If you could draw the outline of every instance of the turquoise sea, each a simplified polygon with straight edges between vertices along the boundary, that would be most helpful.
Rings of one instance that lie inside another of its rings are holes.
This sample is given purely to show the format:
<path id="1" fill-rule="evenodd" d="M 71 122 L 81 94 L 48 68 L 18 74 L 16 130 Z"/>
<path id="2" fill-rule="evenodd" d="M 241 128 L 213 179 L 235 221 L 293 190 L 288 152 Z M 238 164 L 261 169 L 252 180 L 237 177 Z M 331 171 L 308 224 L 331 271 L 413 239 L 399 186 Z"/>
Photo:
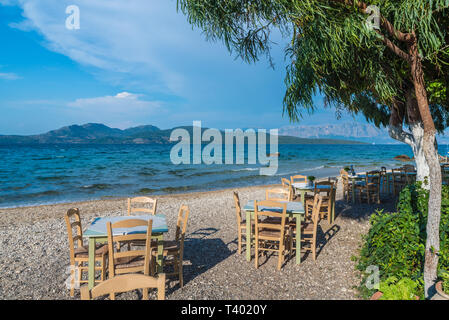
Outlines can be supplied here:
<path id="1" fill-rule="evenodd" d="M 402 144 L 394 145 L 279 145 L 279 161 L 277 174 L 273 176 L 260 175 L 260 165 L 248 165 L 245 159 L 245 164 L 219 165 L 173 165 L 170 160 L 171 145 L 71 145 L 0 146 L 0 208 L 95 199 L 143 195 L 177 193 L 276 183 L 280 183 L 281 178 L 296 174 L 313 175 L 319 178 L 338 174 L 340 169 L 346 165 L 354 165 L 356 171 L 364 171 L 382 166 L 393 167 L 403 164 L 392 159 L 401 153 L 413 157 L 410 147 Z"/>

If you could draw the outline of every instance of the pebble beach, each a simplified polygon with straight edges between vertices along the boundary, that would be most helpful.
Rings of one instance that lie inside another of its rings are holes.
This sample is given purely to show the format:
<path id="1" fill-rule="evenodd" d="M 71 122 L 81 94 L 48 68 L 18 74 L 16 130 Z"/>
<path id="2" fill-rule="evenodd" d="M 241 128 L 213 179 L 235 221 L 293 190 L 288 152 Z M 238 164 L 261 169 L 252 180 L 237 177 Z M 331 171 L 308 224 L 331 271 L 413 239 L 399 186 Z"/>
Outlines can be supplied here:
<path id="1" fill-rule="evenodd" d="M 180 289 L 177 278 L 167 280 L 166 299 L 231 299 L 280 299 L 285 300 L 308 299 L 359 299 L 356 288 L 360 281 L 351 256 L 356 255 L 361 243 L 361 236 L 369 230 L 369 217 L 377 208 L 394 209 L 393 199 L 385 199 L 381 205 L 356 204 L 346 203 L 342 198 L 342 187 L 340 183 L 337 188 L 336 215 L 335 223 L 331 225 L 323 219 L 318 228 L 318 253 L 316 262 L 306 254 L 302 254 L 301 265 L 296 265 L 294 257 L 289 258 L 280 271 L 276 270 L 277 256 L 259 258 L 261 265 L 256 270 L 253 258 L 249 263 L 245 258 L 245 250 L 240 256 L 237 252 L 237 233 L 235 211 L 232 191 L 238 192 L 242 206 L 250 199 L 264 199 L 266 186 L 261 186 L 227 189 L 216 191 L 156 196 L 158 203 L 157 213 L 166 214 L 169 230 L 166 239 L 174 239 L 177 214 L 181 204 L 187 204 L 190 209 L 184 252 L 184 287 Z M 75 291 L 75 297 L 71 298 L 65 284 L 68 275 L 69 251 L 64 215 L 68 208 L 77 207 L 81 212 L 83 230 L 97 217 L 126 215 L 126 199 L 122 198 L 17 208 L 0 209 L 0 299 L 79 299 L 79 291 Z M 132 294 L 123 297 L 135 300 Z"/>

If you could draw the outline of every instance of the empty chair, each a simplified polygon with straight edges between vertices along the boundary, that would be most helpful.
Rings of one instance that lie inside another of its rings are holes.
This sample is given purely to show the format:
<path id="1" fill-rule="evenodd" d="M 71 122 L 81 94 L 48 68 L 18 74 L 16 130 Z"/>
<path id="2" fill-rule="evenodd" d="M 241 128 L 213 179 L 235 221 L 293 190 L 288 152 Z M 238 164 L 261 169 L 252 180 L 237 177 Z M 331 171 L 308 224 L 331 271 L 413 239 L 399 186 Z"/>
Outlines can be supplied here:
<path id="1" fill-rule="evenodd" d="M 401 190 L 405 187 L 406 183 L 406 176 L 404 170 L 400 168 L 395 168 L 397 169 L 392 169 L 392 179 L 393 191 L 394 195 L 398 195 Z"/>
<path id="2" fill-rule="evenodd" d="M 165 274 L 159 274 L 155 277 L 139 274 L 126 274 L 113 277 L 105 281 L 89 290 L 87 285 L 81 288 L 81 300 L 89 300 L 109 294 L 114 300 L 115 294 L 134 290 L 138 289 L 142 289 L 144 292 L 151 288 L 157 289 L 157 300 L 165 300 Z"/>
<path id="3" fill-rule="evenodd" d="M 145 275 L 150 275 L 151 271 L 152 249 L 151 243 L 152 225 L 152 219 L 147 220 L 139 219 L 128 219 L 113 223 L 109 222 L 107 224 L 108 243 L 109 253 L 109 277 L 111 278 L 120 274 L 141 272 Z M 114 251 L 114 244 L 121 242 L 128 242 L 137 241 L 145 241 L 145 248 L 138 247 L 136 250 L 129 246 L 127 251 Z M 142 226 L 146 227 L 144 232 L 130 232 L 127 234 L 122 234 L 113 231 L 116 229 L 142 227 Z M 148 299 L 147 290 L 144 290 L 144 299 Z M 111 299 L 115 299 L 114 294 L 111 294 Z"/>
<path id="4" fill-rule="evenodd" d="M 289 201 L 293 201 L 293 200 L 295 197 L 294 190 L 291 184 L 291 180 L 285 178 L 281 178 L 282 183 L 282 187 L 283 187 L 289 190 L 290 194 L 289 199 Z"/>
<path id="5" fill-rule="evenodd" d="M 295 175 L 290 177 L 291 180 L 291 184 L 296 183 L 307 183 L 308 181 L 307 176 L 301 175 Z"/>
<path id="6" fill-rule="evenodd" d="M 304 221 L 301 225 L 301 249 L 305 252 L 312 252 L 313 261 L 316 260 L 316 251 L 317 241 L 316 241 L 318 226 L 320 219 L 320 212 L 322 200 L 322 196 L 319 194 L 315 194 L 313 202 L 311 219 Z M 294 244 L 296 237 L 296 228 L 293 224 L 290 228 L 291 234 L 289 238 L 290 242 L 289 246 L 292 252 L 294 251 L 296 247 Z"/>
<path id="7" fill-rule="evenodd" d="M 237 221 L 238 241 L 238 253 L 241 254 L 242 242 L 244 236 L 246 241 L 246 222 L 244 218 L 242 216 L 242 212 L 239 197 L 237 192 L 234 192 L 233 194 L 235 205 L 236 215 Z"/>
<path id="8" fill-rule="evenodd" d="M 255 206 L 255 267 L 259 268 L 259 251 L 270 251 L 278 253 L 278 260 L 277 269 L 280 270 L 286 253 L 287 234 L 286 229 L 286 203 L 269 200 L 264 200 L 260 201 L 255 201 L 254 208 Z M 268 218 L 272 221 L 267 222 Z"/>
<path id="9" fill-rule="evenodd" d="M 387 171 L 386 167 L 382 166 L 380 172 L 380 182 L 382 191 L 385 192 L 388 190 L 388 184 L 390 183 L 388 178 Z"/>
<path id="10" fill-rule="evenodd" d="M 157 199 L 149 198 L 151 197 L 137 197 L 133 198 L 128 198 L 128 215 L 132 215 L 134 213 L 146 214 L 151 213 L 149 214 L 155 215 L 156 214 L 157 204 Z M 133 205 L 135 204 L 139 204 L 139 206 L 137 207 Z"/>
<path id="11" fill-rule="evenodd" d="M 67 229 L 70 255 L 71 275 L 71 280 L 74 280 L 74 277 L 77 276 L 77 283 L 87 283 L 87 280 L 82 280 L 83 272 L 88 272 L 88 246 L 83 244 L 83 236 L 79 209 L 73 208 L 67 211 L 65 218 Z M 101 274 L 101 282 L 105 279 L 107 265 L 106 260 L 108 256 L 108 246 L 99 244 L 96 248 L 95 255 L 95 262 L 99 262 L 99 267 L 95 267 L 95 270 L 100 270 Z M 71 281 L 70 294 L 73 298 L 74 294 L 74 281 Z M 79 272 L 75 272 L 76 269 Z"/>
<path id="12" fill-rule="evenodd" d="M 349 181 L 349 175 L 347 171 L 343 169 L 341 169 L 340 174 L 341 180 L 342 178 L 343 190 L 343 197 L 348 203 L 352 198 L 352 182 Z"/>
<path id="13" fill-rule="evenodd" d="M 176 229 L 175 240 L 169 241 L 164 240 L 163 249 L 164 262 L 164 266 L 168 265 L 172 265 L 174 269 L 174 273 L 166 273 L 167 276 L 176 275 L 179 277 L 179 282 L 181 289 L 183 286 L 183 262 L 184 242 L 188 219 L 190 211 L 187 205 L 181 205 L 178 213 L 177 224 Z M 158 253 L 156 251 L 152 253 L 155 255 Z M 166 260 L 169 256 L 170 260 Z"/>
<path id="14" fill-rule="evenodd" d="M 335 190 L 333 182 L 325 181 L 320 182 L 316 182 L 314 190 L 314 194 L 320 194 L 322 197 L 322 202 L 320 208 L 320 220 L 327 216 L 329 224 L 331 222 L 332 214 L 333 207 L 334 203 Z M 313 202 L 315 199 L 313 197 Z"/>
<path id="15" fill-rule="evenodd" d="M 290 189 L 281 187 L 277 188 L 271 188 L 266 190 L 266 200 L 281 201 L 290 201 L 291 199 L 291 194 Z"/>
<path id="16" fill-rule="evenodd" d="M 404 170 L 406 184 L 410 184 L 415 182 L 416 180 L 416 175 L 412 174 L 417 172 L 414 166 L 412 165 L 404 165 L 403 168 L 403 172 Z"/>
<path id="17" fill-rule="evenodd" d="M 357 185 L 357 189 L 359 190 L 359 201 L 362 202 L 362 200 L 366 199 L 368 204 L 371 203 L 380 203 L 380 171 L 371 171 L 366 173 L 365 183 L 362 185 Z"/>

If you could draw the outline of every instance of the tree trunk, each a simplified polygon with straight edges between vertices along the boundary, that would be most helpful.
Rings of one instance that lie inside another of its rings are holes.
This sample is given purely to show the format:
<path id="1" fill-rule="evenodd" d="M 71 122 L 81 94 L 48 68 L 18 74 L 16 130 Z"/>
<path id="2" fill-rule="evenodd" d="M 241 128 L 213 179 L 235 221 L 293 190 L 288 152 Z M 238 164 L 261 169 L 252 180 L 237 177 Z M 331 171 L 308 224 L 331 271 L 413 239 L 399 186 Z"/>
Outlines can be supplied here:
<path id="1" fill-rule="evenodd" d="M 415 90 L 415 94 L 424 129 L 423 142 L 423 149 L 425 158 L 429 166 L 429 192 L 428 215 L 426 231 L 427 235 L 425 256 L 424 273 L 424 279 L 425 295 L 427 299 L 435 294 L 435 283 L 437 278 L 438 256 L 440 245 L 440 239 L 439 230 L 441 211 L 441 171 L 437 152 L 435 146 L 435 136 L 436 132 L 434 123 L 430 111 L 425 85 L 421 59 L 419 55 L 417 39 L 414 34 L 413 40 L 409 45 L 409 52 L 411 59 L 411 76 Z"/>

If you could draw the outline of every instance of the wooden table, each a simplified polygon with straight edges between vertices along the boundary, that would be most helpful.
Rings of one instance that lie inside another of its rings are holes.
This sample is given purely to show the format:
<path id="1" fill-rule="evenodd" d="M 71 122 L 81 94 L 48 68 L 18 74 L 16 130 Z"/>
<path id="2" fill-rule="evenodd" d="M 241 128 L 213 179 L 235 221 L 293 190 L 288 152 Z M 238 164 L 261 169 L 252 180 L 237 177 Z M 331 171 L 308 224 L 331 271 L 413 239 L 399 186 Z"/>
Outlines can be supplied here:
<path id="1" fill-rule="evenodd" d="M 301 202 L 285 201 L 280 201 L 288 204 L 286 209 L 288 217 L 292 217 L 296 218 L 296 263 L 299 264 L 301 260 L 301 223 L 304 219 L 305 213 L 304 207 Z M 243 209 L 246 213 L 246 257 L 247 261 L 251 261 L 251 241 L 252 237 L 251 232 L 251 220 L 254 219 L 254 200 L 250 200 L 244 207 Z M 261 211 L 263 211 L 265 207 L 260 206 Z M 272 210 L 272 208 L 266 208 Z"/>
<path id="2" fill-rule="evenodd" d="M 107 234 L 107 223 L 109 222 L 113 223 L 132 218 L 146 220 L 153 219 L 152 234 L 152 239 L 156 239 L 158 244 L 157 251 L 158 252 L 156 260 L 157 264 L 157 272 L 161 274 L 163 265 L 163 234 L 168 232 L 165 215 L 158 214 L 156 215 L 122 216 L 104 217 L 96 218 L 89 226 L 82 236 L 88 238 L 89 247 L 88 252 L 88 288 L 91 289 L 94 287 L 95 275 L 95 251 L 96 243 L 107 243 L 108 239 Z M 128 228 L 120 228 L 114 230 L 114 235 L 124 235 L 130 233 L 146 233 L 148 227 L 144 226 L 138 226 L 140 227 Z"/>
<path id="3" fill-rule="evenodd" d="M 293 183 L 292 186 L 296 191 L 299 191 L 303 207 L 305 208 L 305 198 L 306 192 L 314 192 L 314 188 L 315 188 L 314 184 L 297 183 Z M 333 193 L 333 197 L 331 200 L 332 205 L 331 212 L 331 223 L 333 223 L 335 214 L 335 194 L 336 192 Z M 319 189 L 330 189 L 330 185 L 320 185 Z M 334 188 L 336 188 L 335 185 Z"/>

